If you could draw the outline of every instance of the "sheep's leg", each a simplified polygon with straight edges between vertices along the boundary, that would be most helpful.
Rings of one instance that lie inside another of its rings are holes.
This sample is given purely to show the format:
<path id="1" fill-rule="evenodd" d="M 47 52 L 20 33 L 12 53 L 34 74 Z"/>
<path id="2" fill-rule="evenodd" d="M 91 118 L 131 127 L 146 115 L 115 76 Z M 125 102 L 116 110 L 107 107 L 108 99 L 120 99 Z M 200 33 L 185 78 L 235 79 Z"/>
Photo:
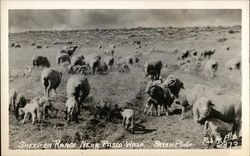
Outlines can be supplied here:
<path id="1" fill-rule="evenodd" d="M 26 111 L 23 119 L 22 123 L 23 125 L 27 116 L 27 112 Z"/>
<path id="2" fill-rule="evenodd" d="M 147 103 L 149 102 L 147 102 L 144 107 L 144 112 L 143 110 L 144 114 L 145 115 L 149 104 Z"/>
<path id="3" fill-rule="evenodd" d="M 151 103 L 149 108 L 148 113 L 149 114 L 152 116 L 153 116 L 153 109 L 152 111 L 153 107 L 153 104 Z"/>
<path id="4" fill-rule="evenodd" d="M 35 122 L 35 112 L 31 112 L 32 120 L 32 124 L 36 123 Z"/>
<path id="5" fill-rule="evenodd" d="M 67 110 L 68 108 L 66 106 L 65 113 L 65 120 L 67 120 L 68 116 L 68 111 Z"/>
<path id="6" fill-rule="evenodd" d="M 125 123 L 126 117 L 123 117 L 123 123 L 122 121 L 123 127 L 124 129 L 125 127 Z"/>
<path id="7" fill-rule="evenodd" d="M 170 114 L 170 112 L 168 106 L 165 106 L 166 112 L 166 116 L 169 116 Z"/>
<path id="8" fill-rule="evenodd" d="M 181 120 L 185 119 L 184 118 L 185 108 L 186 107 L 182 106 L 182 109 Z"/>
<path id="9" fill-rule="evenodd" d="M 161 116 L 161 105 L 157 105 L 157 110 L 158 116 Z"/>

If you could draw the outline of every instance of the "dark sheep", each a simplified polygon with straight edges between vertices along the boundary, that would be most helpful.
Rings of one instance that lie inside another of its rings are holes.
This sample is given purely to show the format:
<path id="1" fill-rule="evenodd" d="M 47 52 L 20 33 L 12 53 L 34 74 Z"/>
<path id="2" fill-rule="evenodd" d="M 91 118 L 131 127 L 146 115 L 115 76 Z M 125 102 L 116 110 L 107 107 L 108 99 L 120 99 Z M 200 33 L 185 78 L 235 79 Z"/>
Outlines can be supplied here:
<path id="1" fill-rule="evenodd" d="M 146 73 L 146 77 L 149 75 L 151 75 L 151 79 L 154 80 L 158 80 L 160 75 L 161 71 L 163 65 L 161 60 L 151 60 L 147 62 L 146 62 L 144 66 L 145 71 Z"/>
<path id="2" fill-rule="evenodd" d="M 34 66 L 40 67 L 38 66 L 44 67 L 48 67 L 49 68 L 50 67 L 50 63 L 48 59 L 46 58 L 48 57 L 42 56 L 34 56 L 32 59 L 32 66 L 34 69 Z"/>

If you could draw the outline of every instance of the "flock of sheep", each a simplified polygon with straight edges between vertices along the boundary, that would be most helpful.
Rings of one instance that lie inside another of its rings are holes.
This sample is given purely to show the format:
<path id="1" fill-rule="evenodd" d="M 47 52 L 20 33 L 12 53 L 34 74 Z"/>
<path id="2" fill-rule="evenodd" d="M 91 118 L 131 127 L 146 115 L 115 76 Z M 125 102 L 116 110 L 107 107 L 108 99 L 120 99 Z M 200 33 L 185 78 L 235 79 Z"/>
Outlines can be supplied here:
<path id="1" fill-rule="evenodd" d="M 88 96 L 90 92 L 90 84 L 88 78 L 88 74 L 104 73 L 108 73 L 113 70 L 116 62 L 115 69 L 120 72 L 129 72 L 133 65 L 139 62 L 141 54 L 139 50 L 142 46 L 140 42 L 133 43 L 137 52 L 133 55 L 121 57 L 117 62 L 114 58 L 116 46 L 111 44 L 105 48 L 102 44 L 97 48 L 104 53 L 95 53 L 85 56 L 82 54 L 74 55 L 79 46 L 70 46 L 60 51 L 57 55 L 56 60 L 58 67 L 53 69 L 47 57 L 43 56 L 34 56 L 32 59 L 32 67 L 28 67 L 24 69 L 24 75 L 29 76 L 32 71 L 38 67 L 42 67 L 41 78 L 41 83 L 43 87 L 44 95 L 38 96 L 31 100 L 27 100 L 23 94 L 18 92 L 14 89 L 10 91 L 10 109 L 14 114 L 17 119 L 22 118 L 22 124 L 27 119 L 27 115 L 31 113 L 32 123 L 34 124 L 36 120 L 46 119 L 49 114 L 48 110 L 58 112 L 58 109 L 53 106 L 50 95 L 52 89 L 54 93 L 53 98 L 56 98 L 56 91 L 62 80 L 62 76 L 66 72 L 71 75 L 67 82 L 66 90 L 67 94 L 65 116 L 66 122 L 74 121 L 79 124 L 78 116 L 81 111 L 81 107 Z M 181 119 L 185 119 L 185 112 L 191 109 L 193 114 L 194 123 L 204 125 L 204 132 L 211 137 L 215 138 L 219 136 L 223 138 L 227 134 L 231 132 L 240 138 L 241 124 L 241 106 L 240 95 L 235 95 L 235 97 L 225 95 L 212 91 L 203 85 L 197 84 L 190 90 L 186 90 L 183 81 L 172 74 L 165 78 L 160 75 L 163 68 L 167 68 L 167 64 L 158 59 L 152 59 L 145 62 L 144 67 L 146 76 L 151 76 L 151 81 L 146 85 L 145 94 L 149 95 L 143 110 L 144 114 L 155 115 L 159 116 L 163 113 L 170 116 L 172 113 L 169 109 L 172 104 L 181 105 L 182 109 Z M 200 68 L 208 79 L 216 77 L 216 73 L 219 63 L 214 59 L 209 58 L 215 53 L 215 49 L 202 52 L 198 52 L 194 49 L 182 52 L 176 51 L 178 64 L 180 68 L 189 71 L 193 68 Z M 135 114 L 133 109 L 119 109 L 118 114 L 122 115 L 123 120 L 122 124 L 124 128 L 134 133 L 134 118 Z M 226 62 L 225 67 L 229 73 L 237 72 L 236 71 L 240 73 L 240 59 L 231 59 Z M 156 49 L 153 47 L 147 54 L 148 56 Z"/>

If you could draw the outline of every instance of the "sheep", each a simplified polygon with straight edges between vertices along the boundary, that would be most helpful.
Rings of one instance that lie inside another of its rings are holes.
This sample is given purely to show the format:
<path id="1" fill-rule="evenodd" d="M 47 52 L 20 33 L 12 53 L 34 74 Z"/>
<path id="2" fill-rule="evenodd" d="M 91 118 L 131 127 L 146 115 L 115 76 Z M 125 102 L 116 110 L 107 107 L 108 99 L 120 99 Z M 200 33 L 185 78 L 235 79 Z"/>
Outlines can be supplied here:
<path id="1" fill-rule="evenodd" d="M 241 130 L 241 111 L 242 111 L 241 107 L 240 96 L 220 95 L 214 95 L 211 97 L 202 97 L 198 99 L 195 103 L 193 107 L 193 118 L 195 123 L 197 123 L 204 124 L 207 119 L 214 118 L 221 120 L 224 122 L 231 123 L 233 124 L 233 133 L 238 137 Z"/>
<path id="2" fill-rule="evenodd" d="M 240 59 L 232 59 L 228 60 L 225 64 L 226 71 L 229 73 L 235 72 L 240 70 L 241 66 L 241 62 Z"/>
<path id="3" fill-rule="evenodd" d="M 110 44 L 109 47 L 111 49 L 115 49 L 116 47 L 116 45 L 112 44 Z"/>
<path id="4" fill-rule="evenodd" d="M 88 69 L 87 65 L 76 65 L 72 66 L 69 66 L 68 73 L 71 74 L 86 74 L 86 72 Z"/>
<path id="5" fill-rule="evenodd" d="M 118 63 L 117 68 L 118 71 L 123 73 L 124 72 L 130 72 L 130 68 L 128 64 L 126 63 L 121 63 L 123 64 L 119 64 Z"/>
<path id="6" fill-rule="evenodd" d="M 48 67 L 49 68 L 50 67 L 50 63 L 48 59 L 46 58 L 48 57 L 42 56 L 33 56 L 32 61 L 32 68 L 34 68 L 34 66 L 40 67 L 38 66 L 44 67 Z"/>
<path id="7" fill-rule="evenodd" d="M 97 69 L 100 65 L 101 56 L 102 55 L 96 53 L 86 56 L 86 63 L 92 71 L 93 74 L 95 74 Z"/>
<path id="8" fill-rule="evenodd" d="M 65 121 L 66 119 L 69 124 L 70 120 L 75 120 L 77 124 L 78 122 L 79 124 L 78 115 L 78 111 L 79 113 L 78 108 L 78 103 L 74 97 L 69 97 L 66 102 L 66 108 L 65 112 L 66 114 Z"/>
<path id="9" fill-rule="evenodd" d="M 140 45 L 136 45 L 135 48 L 136 50 L 137 48 L 137 50 L 142 48 L 143 47 L 139 44 Z"/>
<path id="10" fill-rule="evenodd" d="M 217 70 L 218 66 L 218 62 L 216 60 L 210 59 L 212 60 L 208 60 L 205 64 L 204 69 L 204 71 L 206 78 L 214 78 L 217 76 L 215 74 Z"/>
<path id="11" fill-rule="evenodd" d="M 134 115 L 135 117 L 134 110 L 132 109 L 124 109 L 121 113 L 121 114 L 123 118 L 122 124 L 124 129 L 130 130 L 132 134 L 133 132 L 134 134 Z"/>
<path id="12" fill-rule="evenodd" d="M 168 88 L 164 88 L 163 86 L 157 85 L 151 85 L 153 86 L 149 87 L 147 94 L 148 92 L 148 94 L 155 102 L 152 103 L 157 105 L 154 105 L 155 109 L 157 112 L 158 116 L 162 115 L 161 114 L 161 107 L 165 108 L 167 117 L 170 113 L 169 109 L 168 108 L 170 107 L 174 100 L 174 96 L 173 96 Z"/>
<path id="13" fill-rule="evenodd" d="M 153 106 L 157 106 L 157 101 L 153 99 L 152 99 L 150 96 L 147 100 L 146 104 L 145 102 L 144 111 L 143 110 L 144 114 L 148 114 L 152 116 L 153 114 L 153 110 L 152 112 Z M 156 116 L 157 114 L 157 109 L 155 112 Z M 147 111 L 148 109 L 148 113 Z"/>
<path id="14" fill-rule="evenodd" d="M 80 106 L 87 97 L 89 95 L 90 89 L 90 85 L 87 77 L 83 75 L 73 75 L 68 79 L 67 83 L 67 87 L 66 88 L 67 92 L 67 96 L 69 97 L 73 97 L 77 100 L 78 106 L 78 114 L 80 114 Z"/>
<path id="15" fill-rule="evenodd" d="M 81 53 L 80 55 L 76 55 L 72 57 L 71 62 L 71 66 L 80 65 L 85 65 L 86 63 L 85 62 L 85 58 Z"/>
<path id="16" fill-rule="evenodd" d="M 65 53 L 59 53 L 57 56 L 57 64 L 60 65 L 62 63 L 67 62 L 71 63 L 71 60 L 69 55 Z"/>
<path id="17" fill-rule="evenodd" d="M 115 49 L 106 49 L 105 51 L 104 49 L 104 54 L 108 56 L 114 56 L 115 51 L 113 50 Z"/>
<path id="18" fill-rule="evenodd" d="M 112 56 L 108 56 L 104 58 L 104 62 L 108 65 L 108 72 L 112 69 L 114 62 L 114 57 Z"/>
<path id="19" fill-rule="evenodd" d="M 209 60 L 212 54 L 213 55 L 215 53 L 215 49 L 212 50 L 205 50 L 203 54 L 204 54 L 204 58 L 206 58 L 208 55 Z"/>
<path id="20" fill-rule="evenodd" d="M 60 83 L 61 83 L 62 77 L 62 72 L 52 68 L 47 68 L 43 70 L 41 74 L 41 82 L 44 89 L 44 96 L 50 97 L 49 96 L 49 94 L 51 90 L 53 90 L 55 94 L 56 97 L 56 90 Z"/>
<path id="21" fill-rule="evenodd" d="M 52 111 L 56 110 L 54 111 L 58 112 L 58 108 L 57 110 L 52 104 L 51 101 L 48 97 L 42 96 L 38 97 L 37 97 L 33 99 L 33 102 L 37 102 L 40 109 L 39 110 L 40 112 L 39 113 L 43 115 L 43 119 L 47 118 L 46 117 L 47 114 L 48 116 L 48 110 Z"/>
<path id="22" fill-rule="evenodd" d="M 23 94 L 21 93 L 20 92 L 17 96 L 14 108 L 14 113 L 17 120 L 19 119 L 18 113 L 20 108 L 22 108 L 27 104 L 27 100 Z"/>
<path id="23" fill-rule="evenodd" d="M 15 111 L 15 109 L 17 98 L 17 91 L 15 89 L 11 89 L 13 90 L 10 90 L 10 94 L 9 98 L 10 96 L 9 103 L 9 109 L 10 111 L 12 106 L 14 108 L 11 110 Z"/>
<path id="24" fill-rule="evenodd" d="M 102 61 L 100 61 L 99 65 L 96 70 L 97 71 L 103 73 L 107 73 L 109 69 L 108 64 L 107 66 L 106 62 Z"/>
<path id="25" fill-rule="evenodd" d="M 151 79 L 154 80 L 158 80 L 160 75 L 161 71 L 163 65 L 161 60 L 150 60 L 144 64 L 144 69 L 146 73 L 145 77 L 148 77 L 146 76 L 151 75 Z"/>
<path id="26" fill-rule="evenodd" d="M 225 137 L 226 136 L 233 132 L 233 124 L 231 123 L 223 122 L 222 120 L 215 118 L 209 118 L 211 119 L 207 119 L 205 122 L 203 131 L 204 135 L 205 136 L 209 137 L 213 139 L 213 144 L 215 148 L 216 146 L 216 142 L 217 144 L 219 140 L 223 141 Z"/>
<path id="27" fill-rule="evenodd" d="M 11 47 L 20 48 L 21 48 L 21 47 L 20 43 L 13 43 L 15 44 Z"/>
<path id="28" fill-rule="evenodd" d="M 26 119 L 28 114 L 30 113 L 32 118 L 32 124 L 36 123 L 35 122 L 36 115 L 39 119 L 40 117 L 40 116 L 38 112 L 39 112 L 38 107 L 39 107 L 37 103 L 30 103 L 28 104 L 24 107 L 19 109 L 19 115 L 22 116 L 24 115 L 22 122 L 23 125 Z"/>
<path id="29" fill-rule="evenodd" d="M 41 49 L 43 47 L 41 45 L 37 45 L 36 47 L 37 49 Z"/>
<path id="30" fill-rule="evenodd" d="M 177 60 L 180 61 L 178 60 L 183 60 L 187 59 L 190 55 L 190 51 L 188 50 L 187 50 L 184 52 L 179 53 Z"/>
<path id="31" fill-rule="evenodd" d="M 69 46 L 71 47 L 67 47 L 66 49 L 60 51 L 60 53 L 65 53 L 69 55 L 70 56 L 72 56 L 75 52 L 77 50 L 78 46 Z"/>
<path id="32" fill-rule="evenodd" d="M 27 66 L 24 70 L 24 76 L 29 76 L 32 71 L 32 68 L 28 66 L 28 68 Z"/>

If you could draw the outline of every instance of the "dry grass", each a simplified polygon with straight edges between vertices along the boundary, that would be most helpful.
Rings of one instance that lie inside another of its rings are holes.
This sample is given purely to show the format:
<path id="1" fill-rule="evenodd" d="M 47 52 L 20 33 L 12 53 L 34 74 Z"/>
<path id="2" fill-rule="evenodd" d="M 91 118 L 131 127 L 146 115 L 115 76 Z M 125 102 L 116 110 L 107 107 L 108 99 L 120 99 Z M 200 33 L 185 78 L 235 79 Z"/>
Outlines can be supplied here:
<path id="1" fill-rule="evenodd" d="M 120 120 L 115 123 L 108 122 L 104 119 L 95 119 L 89 110 L 83 108 L 80 118 L 80 124 L 72 123 L 68 126 L 64 119 L 64 115 L 63 111 L 65 107 L 66 95 L 66 82 L 70 75 L 64 73 L 62 82 L 57 90 L 58 95 L 53 105 L 61 111 L 57 114 L 52 115 L 52 118 L 41 124 L 35 124 L 34 126 L 29 122 L 23 125 L 15 119 L 11 113 L 9 117 L 10 149 L 16 149 L 21 140 L 27 143 L 50 142 L 60 139 L 65 142 L 69 142 L 73 141 L 79 144 L 80 139 L 94 143 L 106 140 L 125 143 L 127 141 L 144 142 L 144 148 L 153 148 L 154 141 L 173 142 L 180 139 L 184 142 L 191 141 L 193 146 L 189 148 L 207 148 L 207 146 L 202 144 L 203 138 L 202 127 L 194 125 L 192 117 L 180 121 L 180 115 L 164 116 L 159 117 L 142 115 L 142 111 L 147 95 L 143 94 L 144 89 L 149 79 L 144 76 L 143 65 L 145 61 L 151 58 L 158 58 L 169 65 L 169 69 L 164 71 L 162 75 L 174 74 L 183 81 L 187 90 L 191 88 L 194 84 L 204 84 L 210 87 L 220 87 L 224 94 L 240 94 L 241 86 L 240 76 L 234 79 L 228 77 L 224 70 L 224 63 L 230 58 L 241 55 L 241 50 L 240 46 L 241 40 L 239 27 L 204 27 L 182 28 L 142 28 L 132 29 L 73 31 L 61 31 L 49 32 L 47 31 L 10 34 L 10 43 L 17 42 L 21 43 L 21 48 L 10 48 L 9 55 L 9 62 L 10 70 L 16 69 L 21 71 L 25 67 L 31 65 L 31 59 L 33 55 L 40 55 L 47 56 L 51 63 L 52 67 L 56 67 L 56 55 L 64 46 L 68 46 L 61 41 L 70 41 L 80 46 L 76 53 L 81 53 L 85 55 L 99 51 L 97 48 L 101 40 L 106 45 L 114 43 L 118 46 L 115 52 L 115 62 L 119 57 L 134 53 L 135 49 L 132 44 L 134 40 L 140 40 L 143 44 L 141 52 L 147 52 L 148 48 L 153 45 L 157 48 L 150 56 L 146 55 L 141 55 L 139 64 L 133 66 L 131 73 L 121 73 L 113 71 L 106 75 L 99 74 L 93 75 L 88 75 L 91 87 L 91 91 L 89 97 L 90 101 L 84 105 L 93 105 L 103 98 L 107 98 L 112 104 L 117 104 L 121 107 L 129 107 L 135 109 L 136 113 L 136 123 L 145 126 L 145 132 L 138 131 L 133 135 L 122 129 Z M 177 49 L 179 51 L 190 49 L 202 50 L 209 49 L 216 49 L 216 53 L 211 57 L 219 61 L 218 77 L 212 80 L 205 79 L 202 73 L 191 72 L 193 73 L 184 72 L 175 67 L 177 57 L 173 52 Z M 16 88 L 19 92 L 23 92 L 27 98 L 31 99 L 43 93 L 40 82 L 40 77 L 41 69 L 35 69 L 29 78 L 21 76 L 14 78 L 10 78 L 10 88 Z M 39 45 L 49 45 L 49 48 L 36 49 L 29 44 L 34 41 Z M 226 38 L 225 42 L 217 42 L 217 38 Z M 230 47 L 230 51 L 226 51 L 225 47 Z M 179 107 L 173 105 L 173 110 Z M 227 33 L 232 30 L 235 33 Z"/>

